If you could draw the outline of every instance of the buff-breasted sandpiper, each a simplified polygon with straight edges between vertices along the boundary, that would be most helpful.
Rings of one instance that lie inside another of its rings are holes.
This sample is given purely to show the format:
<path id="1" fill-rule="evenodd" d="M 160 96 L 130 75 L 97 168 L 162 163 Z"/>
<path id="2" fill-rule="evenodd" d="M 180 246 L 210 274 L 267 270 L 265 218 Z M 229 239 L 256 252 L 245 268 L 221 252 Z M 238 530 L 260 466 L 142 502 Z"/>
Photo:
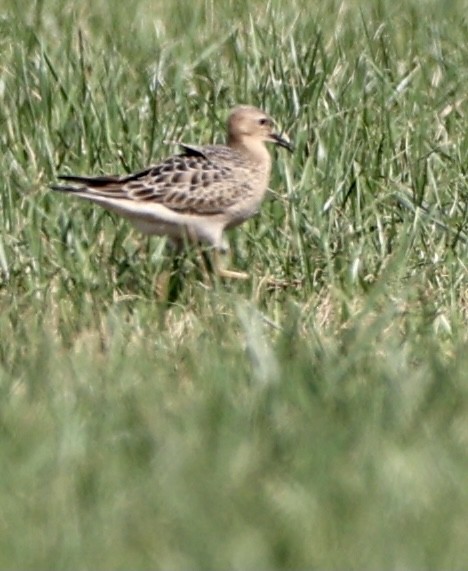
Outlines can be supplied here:
<path id="1" fill-rule="evenodd" d="M 271 157 L 264 143 L 270 142 L 292 150 L 289 140 L 275 132 L 273 120 L 262 110 L 249 106 L 238 106 L 230 112 L 227 128 L 227 144 L 199 146 L 180 144 L 183 152 L 134 174 L 119 176 L 100 176 L 94 177 L 67 175 L 58 176 L 67 184 L 50 186 L 53 190 L 66 192 L 91 201 L 130 220 L 136 228 L 146 234 L 167 236 L 180 247 L 186 240 L 212 246 L 215 252 L 214 269 L 222 277 L 245 278 L 249 275 L 222 268 L 218 254 L 226 250 L 226 243 L 223 238 L 224 230 L 237 226 L 257 213 L 268 187 L 271 168 Z"/>

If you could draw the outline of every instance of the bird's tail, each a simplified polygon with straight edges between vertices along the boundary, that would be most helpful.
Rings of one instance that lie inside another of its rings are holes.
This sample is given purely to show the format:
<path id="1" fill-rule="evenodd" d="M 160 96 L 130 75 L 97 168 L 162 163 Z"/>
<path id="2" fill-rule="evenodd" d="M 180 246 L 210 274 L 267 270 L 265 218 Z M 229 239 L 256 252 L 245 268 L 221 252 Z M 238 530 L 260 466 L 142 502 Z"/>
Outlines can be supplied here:
<path id="1" fill-rule="evenodd" d="M 59 175 L 57 178 L 68 183 L 77 183 L 75 184 L 51 185 L 50 189 L 54 191 L 71 193 L 96 192 L 111 190 L 115 190 L 121 187 L 122 182 L 122 178 L 118 176 L 98 176 L 94 177 L 73 175 Z"/>
<path id="2" fill-rule="evenodd" d="M 83 190 L 82 186 L 81 188 L 77 186 L 67 185 L 49 185 L 50 190 L 60 192 L 66 192 L 73 193 L 82 191 Z"/>

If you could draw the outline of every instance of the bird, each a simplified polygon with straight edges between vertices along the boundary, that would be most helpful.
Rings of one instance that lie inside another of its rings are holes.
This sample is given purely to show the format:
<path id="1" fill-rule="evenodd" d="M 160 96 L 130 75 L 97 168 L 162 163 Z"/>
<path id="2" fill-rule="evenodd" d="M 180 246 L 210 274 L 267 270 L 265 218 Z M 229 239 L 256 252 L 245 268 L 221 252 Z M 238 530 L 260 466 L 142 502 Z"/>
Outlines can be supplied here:
<path id="1" fill-rule="evenodd" d="M 272 118 L 263 110 L 247 105 L 240 105 L 231 110 L 227 123 L 227 140 L 225 145 L 217 144 L 199 146 L 178 142 L 182 152 L 167 158 L 161 162 L 134 173 L 121 176 L 82 176 L 66 174 L 57 177 L 63 184 L 51 185 L 51 190 L 67 193 L 90 201 L 129 220 L 138 230 L 148 235 L 166 236 L 179 249 L 189 242 L 205 245 L 214 249 L 213 270 L 219 277 L 245 279 L 250 278 L 249 274 L 223 268 L 220 256 L 229 250 L 223 232 L 239 225 L 257 213 L 268 188 L 271 169 L 271 157 L 265 143 L 273 143 L 293 152 L 293 146 L 287 136 L 278 133 Z"/>

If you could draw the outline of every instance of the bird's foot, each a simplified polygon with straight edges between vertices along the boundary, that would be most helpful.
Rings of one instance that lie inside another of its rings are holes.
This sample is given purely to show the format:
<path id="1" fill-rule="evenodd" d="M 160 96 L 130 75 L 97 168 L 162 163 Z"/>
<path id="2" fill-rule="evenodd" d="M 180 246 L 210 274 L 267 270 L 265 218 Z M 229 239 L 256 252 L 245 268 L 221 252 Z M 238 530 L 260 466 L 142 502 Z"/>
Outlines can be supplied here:
<path id="1" fill-rule="evenodd" d="M 250 278 L 250 276 L 248 273 L 235 271 L 226 269 L 224 268 L 217 268 L 216 270 L 216 274 L 220 277 L 229 279 L 233 279 L 246 280 Z"/>
<path id="2" fill-rule="evenodd" d="M 229 279 L 233 279 L 246 280 L 250 278 L 250 276 L 248 273 L 231 270 L 224 268 L 222 264 L 221 253 L 218 249 L 213 252 L 213 269 L 215 274 L 219 277 Z"/>

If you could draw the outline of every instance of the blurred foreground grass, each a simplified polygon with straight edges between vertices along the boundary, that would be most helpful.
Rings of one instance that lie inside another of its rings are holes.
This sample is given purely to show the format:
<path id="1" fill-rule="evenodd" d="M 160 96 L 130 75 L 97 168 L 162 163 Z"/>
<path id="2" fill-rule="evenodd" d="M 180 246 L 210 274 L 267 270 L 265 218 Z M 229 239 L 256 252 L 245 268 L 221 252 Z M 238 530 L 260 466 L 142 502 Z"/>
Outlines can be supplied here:
<path id="1" fill-rule="evenodd" d="M 467 569 L 468 487 L 467 182 L 467 22 L 466 2 L 288 2 L 133 2 L 131 11 L 127 3 L 15 2 L 1 2 L 0 133 L 2 176 L 0 201 L 0 567 L 6 569 Z M 122 221 L 98 209 L 46 191 L 56 172 L 98 173 L 136 170 L 174 150 L 163 140 L 221 141 L 227 109 L 240 101 L 265 107 L 294 138 L 297 149 L 293 157 L 277 156 L 271 184 L 273 195 L 260 215 L 230 236 L 235 266 L 253 273 L 251 283 L 203 284 L 193 252 L 181 264 L 178 289 L 172 303 L 157 301 L 155 279 L 173 266 L 161 240 L 143 238 Z"/>

